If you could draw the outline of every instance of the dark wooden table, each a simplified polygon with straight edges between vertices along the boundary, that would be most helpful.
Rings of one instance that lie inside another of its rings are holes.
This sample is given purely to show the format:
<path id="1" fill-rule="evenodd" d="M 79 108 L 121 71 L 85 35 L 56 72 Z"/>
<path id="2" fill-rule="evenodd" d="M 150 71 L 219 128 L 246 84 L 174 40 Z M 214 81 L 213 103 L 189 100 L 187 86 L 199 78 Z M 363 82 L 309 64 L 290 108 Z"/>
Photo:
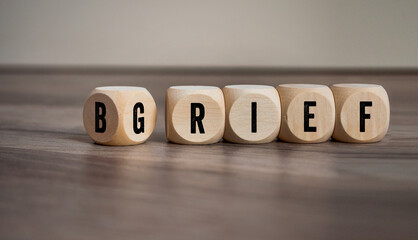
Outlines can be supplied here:
<path id="1" fill-rule="evenodd" d="M 319 73 L 305 74 L 272 72 L 268 73 L 186 72 L 98 72 L 14 72 L 2 71 L 0 78 L 0 239 L 238 239 L 418 239 L 418 74 L 381 74 Z M 186 146 L 167 143 L 164 132 L 164 93 L 170 85 L 194 84 L 223 86 L 227 84 L 249 83 L 275 85 L 288 82 L 329 84 L 343 82 L 362 82 L 382 84 L 388 92 L 391 102 L 391 121 L 388 135 L 380 143 L 357 145 L 331 141 L 320 144 L 293 144 L 278 142 L 261 145 L 241 145 L 225 143 L 203 146 Z M 148 142 L 142 145 L 126 147 L 109 147 L 93 144 L 84 131 L 82 120 L 82 107 L 89 93 L 94 87 L 103 85 L 130 85 L 147 87 L 156 100 L 159 110 L 157 127 Z"/>

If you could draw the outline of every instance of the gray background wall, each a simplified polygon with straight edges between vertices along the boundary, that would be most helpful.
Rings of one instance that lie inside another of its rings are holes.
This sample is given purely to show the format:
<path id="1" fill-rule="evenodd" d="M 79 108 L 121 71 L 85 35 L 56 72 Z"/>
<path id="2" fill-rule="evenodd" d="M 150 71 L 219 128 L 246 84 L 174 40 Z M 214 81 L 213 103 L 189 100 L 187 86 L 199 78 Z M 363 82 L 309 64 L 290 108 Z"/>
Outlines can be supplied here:
<path id="1" fill-rule="evenodd" d="M 118 66 L 215 66 L 292 67 L 388 67 L 414 68 L 418 67 L 418 0 L 353 0 L 349 1 L 327 0 L 246 0 L 176 1 L 164 0 L 136 1 L 74 0 L 68 1 L 54 0 L 9 0 L 0 0 L 0 65 L 28 65 L 101 66 L 105 65 Z"/>

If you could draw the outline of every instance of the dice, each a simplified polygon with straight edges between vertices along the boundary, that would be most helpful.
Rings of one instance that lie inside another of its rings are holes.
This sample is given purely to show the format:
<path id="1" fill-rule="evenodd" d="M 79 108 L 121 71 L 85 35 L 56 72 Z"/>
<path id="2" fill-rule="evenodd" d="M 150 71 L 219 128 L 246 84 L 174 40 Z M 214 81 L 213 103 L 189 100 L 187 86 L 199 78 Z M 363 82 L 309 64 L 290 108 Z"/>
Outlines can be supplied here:
<path id="1" fill-rule="evenodd" d="M 224 134 L 225 124 L 225 111 L 224 98 L 221 88 L 210 86 L 173 86 L 167 89 L 166 96 L 166 137 L 171 142 L 181 144 L 209 144 L 219 142 Z"/>
<path id="2" fill-rule="evenodd" d="M 331 88 L 335 98 L 336 116 L 336 121 L 335 130 L 332 136 L 333 139 L 344 142 L 357 143 L 368 143 L 380 141 L 386 134 L 389 126 L 390 113 L 389 98 L 384 88 L 380 85 L 368 84 L 334 84 Z"/>
<path id="3" fill-rule="evenodd" d="M 223 87 L 223 91 L 225 99 L 226 116 L 225 121 L 225 127 L 224 140 L 235 143 L 253 144 L 260 143 L 267 143 L 276 139 L 280 130 L 281 114 L 280 98 L 277 91 L 274 87 L 262 85 L 231 85 Z"/>
<path id="4" fill-rule="evenodd" d="M 98 87 L 93 90 L 85 104 L 83 112 L 83 119 L 85 128 L 88 134 L 96 143 L 106 145 L 133 145 L 143 143 L 149 138 L 153 131 L 156 123 L 157 114 L 157 110 L 155 102 L 152 96 L 145 88 L 139 87 L 109 86 L 107 87 Z"/>
<path id="5" fill-rule="evenodd" d="M 304 84 L 283 84 L 276 87 L 279 93 L 282 106 L 282 122 L 279 137 L 283 141 L 295 143 L 318 143 L 326 141 L 330 138 L 334 130 L 335 118 L 335 106 L 332 92 L 329 87 L 324 85 Z"/>
<path id="6" fill-rule="evenodd" d="M 332 138 L 338 141 L 354 143 L 368 143 L 380 141 L 386 134 L 389 126 L 390 112 L 388 95 L 382 86 L 370 84 L 335 84 L 330 88 L 324 85 L 304 84 L 283 84 L 276 87 L 261 85 L 228 85 L 222 89 L 211 86 L 174 86 L 167 89 L 166 96 L 165 120 L 166 136 L 170 142 L 181 144 L 210 144 L 219 142 L 222 138 L 228 142 L 246 144 L 259 144 L 274 141 L 277 137 L 283 141 L 295 143 L 320 143 Z M 113 87 L 99 87 L 93 90 L 85 104 L 83 114 L 84 125 L 88 134 L 96 143 L 106 145 L 131 145 L 143 143 L 149 138 L 156 126 L 157 110 L 154 99 L 144 87 Z"/>

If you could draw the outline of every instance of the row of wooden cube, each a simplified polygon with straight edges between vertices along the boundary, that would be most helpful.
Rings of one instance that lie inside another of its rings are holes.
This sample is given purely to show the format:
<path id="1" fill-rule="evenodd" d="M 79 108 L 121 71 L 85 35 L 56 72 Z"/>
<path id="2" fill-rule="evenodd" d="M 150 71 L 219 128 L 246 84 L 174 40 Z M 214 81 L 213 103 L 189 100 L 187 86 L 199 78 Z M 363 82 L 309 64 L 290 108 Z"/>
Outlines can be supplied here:
<path id="1" fill-rule="evenodd" d="M 171 142 L 185 144 L 209 144 L 219 142 L 222 138 L 230 142 L 251 144 L 272 142 L 277 138 L 287 142 L 302 143 L 317 143 L 327 141 L 331 137 L 342 142 L 365 143 L 380 141 L 386 134 L 389 124 L 390 112 L 388 95 L 382 86 L 371 84 L 335 84 L 331 86 L 308 84 L 281 84 L 277 88 L 263 85 L 229 85 L 222 89 L 211 86 L 173 86 L 166 91 L 166 137 Z M 131 145 L 145 142 L 154 130 L 157 114 L 156 105 L 151 95 L 144 87 L 99 87 L 92 92 L 84 107 L 83 119 L 87 133 L 97 143 L 108 145 Z"/>

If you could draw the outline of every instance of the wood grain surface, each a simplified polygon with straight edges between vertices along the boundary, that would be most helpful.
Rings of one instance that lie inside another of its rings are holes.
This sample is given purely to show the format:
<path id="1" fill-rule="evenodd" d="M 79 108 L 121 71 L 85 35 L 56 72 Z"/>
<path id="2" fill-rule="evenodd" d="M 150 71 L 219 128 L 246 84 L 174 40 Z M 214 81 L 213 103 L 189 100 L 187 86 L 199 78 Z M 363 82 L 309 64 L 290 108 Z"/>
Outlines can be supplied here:
<path id="1" fill-rule="evenodd" d="M 21 72 L 0 72 L 0 239 L 251 239 L 418 239 L 418 75 L 414 74 L 323 74 L 319 73 L 303 74 L 258 73 L 254 74 L 197 72 L 185 73 L 132 72 L 122 73 Z M 331 141 L 319 144 L 292 144 L 277 141 L 261 145 L 245 145 L 222 143 L 204 146 L 187 146 L 167 143 L 164 132 L 164 97 L 166 89 L 172 85 L 194 84 L 222 86 L 230 84 L 264 84 L 274 86 L 283 83 L 333 84 L 342 82 L 374 83 L 383 85 L 388 92 L 391 106 L 391 120 L 388 134 L 381 142 L 372 144 L 350 144 Z M 146 87 L 156 100 L 158 109 L 157 126 L 151 138 L 143 145 L 123 147 L 110 147 L 93 144 L 83 128 L 82 115 L 83 104 L 94 87 L 106 85 L 129 85 Z"/>

